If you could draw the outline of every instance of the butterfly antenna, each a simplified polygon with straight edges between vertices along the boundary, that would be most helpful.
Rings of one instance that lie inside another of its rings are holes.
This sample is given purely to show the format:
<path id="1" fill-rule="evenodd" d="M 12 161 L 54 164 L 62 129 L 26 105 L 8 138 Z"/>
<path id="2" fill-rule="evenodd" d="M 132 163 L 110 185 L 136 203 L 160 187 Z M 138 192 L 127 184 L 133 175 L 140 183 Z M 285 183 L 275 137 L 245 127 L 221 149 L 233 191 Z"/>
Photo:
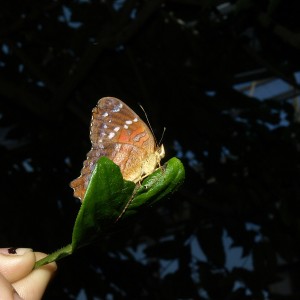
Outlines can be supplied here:
<path id="1" fill-rule="evenodd" d="M 145 110 L 141 104 L 139 103 L 140 108 L 141 108 L 144 113 L 145 117 L 147 121 L 147 123 L 153 136 L 155 140 L 155 142 L 158 146 L 157 142 L 154 132 L 151 125 L 147 114 Z"/>
<path id="2" fill-rule="evenodd" d="M 163 138 L 166 130 L 166 127 L 164 127 L 163 130 L 161 137 L 158 144 L 159 145 L 163 144 L 162 143 Z"/>
<path id="3" fill-rule="evenodd" d="M 152 128 L 147 114 L 145 110 L 141 104 L 139 103 L 140 108 L 143 110 L 144 114 L 146 119 L 151 132 L 155 140 L 156 145 L 159 146 L 163 143 L 162 142 L 166 129 L 166 127 L 164 127 L 161 137 L 159 141 L 159 143 L 157 143 L 157 141 L 156 137 Z"/>

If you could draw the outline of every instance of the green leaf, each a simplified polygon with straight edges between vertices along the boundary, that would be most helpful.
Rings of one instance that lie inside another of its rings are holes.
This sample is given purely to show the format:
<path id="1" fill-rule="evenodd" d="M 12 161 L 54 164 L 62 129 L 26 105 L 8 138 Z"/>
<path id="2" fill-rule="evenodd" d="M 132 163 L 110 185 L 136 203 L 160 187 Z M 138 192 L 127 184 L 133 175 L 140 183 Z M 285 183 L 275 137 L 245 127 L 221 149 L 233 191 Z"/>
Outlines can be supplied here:
<path id="1" fill-rule="evenodd" d="M 124 180 L 119 167 L 106 157 L 101 157 L 98 161 L 91 177 L 85 196 L 74 225 L 72 236 L 72 243 L 37 262 L 35 268 L 60 259 L 73 253 L 76 249 L 89 244 L 97 238 L 114 230 L 119 229 L 124 220 L 133 220 L 132 216 L 137 216 L 140 210 L 152 205 L 167 195 L 173 192 L 182 184 L 185 174 L 184 168 L 181 162 L 176 158 L 172 158 L 163 166 L 159 168 L 142 182 L 137 184 Z"/>
<path id="2" fill-rule="evenodd" d="M 72 240 L 73 250 L 89 243 L 96 238 L 113 230 L 115 225 L 119 225 L 142 209 L 153 204 L 177 189 L 183 181 L 185 172 L 182 163 L 176 158 L 172 158 L 162 167 L 157 170 L 143 181 L 142 185 L 138 184 L 136 185 L 132 182 L 124 180 L 120 171 L 119 167 L 106 157 L 101 157 L 97 163 L 89 184 L 80 210 L 75 223 Z"/>
<path id="3" fill-rule="evenodd" d="M 172 193 L 176 191 L 181 184 L 183 183 L 185 175 L 185 171 L 183 165 L 179 159 L 175 158 L 171 158 L 166 164 L 147 177 L 142 183 L 142 185 L 135 191 L 134 196 L 131 202 L 122 219 L 125 219 L 137 213 L 137 211 L 141 209 L 146 207 L 151 206 L 161 199 L 167 195 Z"/>
<path id="4" fill-rule="evenodd" d="M 79 212 L 77 216 L 73 230 L 72 241 L 73 251 L 78 248 L 89 243 L 96 238 L 108 231 L 115 223 L 118 218 L 122 213 L 132 194 L 135 187 L 134 182 L 126 181 L 123 178 L 119 167 L 106 157 L 101 157 L 98 161 L 94 170 Z"/>

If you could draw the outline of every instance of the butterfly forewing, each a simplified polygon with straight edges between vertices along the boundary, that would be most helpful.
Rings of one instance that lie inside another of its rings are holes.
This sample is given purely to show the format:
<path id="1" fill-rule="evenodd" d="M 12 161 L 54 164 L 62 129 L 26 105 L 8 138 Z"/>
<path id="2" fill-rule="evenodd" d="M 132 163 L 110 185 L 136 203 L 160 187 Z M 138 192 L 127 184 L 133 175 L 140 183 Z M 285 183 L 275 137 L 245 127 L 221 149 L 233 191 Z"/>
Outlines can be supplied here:
<path id="1" fill-rule="evenodd" d="M 155 147 L 155 142 L 152 134 L 147 125 L 139 118 L 137 114 L 124 103 L 118 99 L 110 97 L 106 97 L 99 100 L 97 105 L 92 112 L 92 119 L 90 129 L 90 136 L 92 147 L 101 147 L 105 143 L 114 143 L 116 142 L 132 144 L 139 147 L 143 147 L 147 151 L 149 148 L 151 152 Z"/>

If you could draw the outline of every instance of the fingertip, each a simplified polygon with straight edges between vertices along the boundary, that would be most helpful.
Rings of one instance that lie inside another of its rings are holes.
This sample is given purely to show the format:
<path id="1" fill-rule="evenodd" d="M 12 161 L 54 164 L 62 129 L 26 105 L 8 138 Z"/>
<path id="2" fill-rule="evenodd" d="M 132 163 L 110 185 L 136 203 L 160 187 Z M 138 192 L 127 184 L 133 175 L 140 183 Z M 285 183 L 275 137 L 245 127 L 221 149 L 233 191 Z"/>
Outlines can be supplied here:
<path id="1" fill-rule="evenodd" d="M 24 248 L 20 248 L 16 250 L 16 254 L 7 255 L 5 254 L 0 254 L 0 273 L 10 282 L 14 282 L 19 280 L 24 277 L 31 272 L 35 262 L 35 256 L 31 249 Z M 17 250 L 22 249 L 19 251 Z"/>

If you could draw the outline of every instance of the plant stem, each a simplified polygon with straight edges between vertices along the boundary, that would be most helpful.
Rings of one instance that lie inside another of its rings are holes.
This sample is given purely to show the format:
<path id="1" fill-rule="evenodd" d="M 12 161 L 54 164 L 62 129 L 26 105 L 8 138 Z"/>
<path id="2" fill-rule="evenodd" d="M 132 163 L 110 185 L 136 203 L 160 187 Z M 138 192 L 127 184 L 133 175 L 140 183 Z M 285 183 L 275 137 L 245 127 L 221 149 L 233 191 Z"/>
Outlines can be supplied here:
<path id="1" fill-rule="evenodd" d="M 60 260 L 62 258 L 72 254 L 72 244 L 70 244 L 50 254 L 44 258 L 40 260 L 35 263 L 34 269 L 36 269 L 51 262 Z"/>

